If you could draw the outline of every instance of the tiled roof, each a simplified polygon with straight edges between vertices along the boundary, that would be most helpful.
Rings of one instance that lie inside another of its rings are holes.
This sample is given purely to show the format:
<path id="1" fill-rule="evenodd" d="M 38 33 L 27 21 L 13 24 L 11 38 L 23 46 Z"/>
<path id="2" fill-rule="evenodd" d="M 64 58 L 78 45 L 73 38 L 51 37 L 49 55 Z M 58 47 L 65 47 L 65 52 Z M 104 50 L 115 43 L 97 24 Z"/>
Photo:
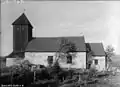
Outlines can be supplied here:
<path id="1" fill-rule="evenodd" d="M 103 44 L 101 43 L 89 43 L 90 48 L 91 52 L 92 50 L 93 56 L 105 56 L 105 52 L 103 46 Z"/>
<path id="2" fill-rule="evenodd" d="M 16 53 L 17 52 L 13 52 L 11 53 L 4 58 L 14 58 L 19 57 L 24 58 L 24 52 L 20 52 Z"/>
<path id="3" fill-rule="evenodd" d="M 64 38 L 75 44 L 75 45 L 77 49 L 76 51 L 86 51 L 85 41 L 83 36 L 79 36 L 81 37 L 45 37 L 33 39 L 33 40 L 29 42 L 26 48 L 26 51 L 29 52 L 55 52 L 59 50 L 61 41 L 61 38 Z"/>

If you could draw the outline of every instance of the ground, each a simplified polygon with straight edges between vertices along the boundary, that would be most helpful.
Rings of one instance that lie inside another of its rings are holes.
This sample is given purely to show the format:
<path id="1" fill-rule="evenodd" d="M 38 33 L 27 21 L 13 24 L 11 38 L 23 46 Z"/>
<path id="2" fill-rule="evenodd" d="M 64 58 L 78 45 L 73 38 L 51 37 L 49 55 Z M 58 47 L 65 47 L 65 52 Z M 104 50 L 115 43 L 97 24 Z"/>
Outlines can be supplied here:
<path id="1" fill-rule="evenodd" d="M 114 76 L 109 76 L 108 78 L 104 78 L 100 80 L 102 81 L 94 87 L 120 87 L 120 73 L 118 73 Z"/>
<path id="2" fill-rule="evenodd" d="M 118 73 L 114 76 L 112 76 L 108 77 L 109 81 L 110 82 L 108 83 L 113 85 L 113 87 L 120 87 L 120 73 Z"/>
<path id="3" fill-rule="evenodd" d="M 91 84 L 84 86 L 80 86 L 83 87 L 120 87 L 120 73 L 118 73 L 114 76 L 110 76 L 106 78 L 105 76 L 105 78 L 101 78 L 99 82 L 95 84 Z"/>

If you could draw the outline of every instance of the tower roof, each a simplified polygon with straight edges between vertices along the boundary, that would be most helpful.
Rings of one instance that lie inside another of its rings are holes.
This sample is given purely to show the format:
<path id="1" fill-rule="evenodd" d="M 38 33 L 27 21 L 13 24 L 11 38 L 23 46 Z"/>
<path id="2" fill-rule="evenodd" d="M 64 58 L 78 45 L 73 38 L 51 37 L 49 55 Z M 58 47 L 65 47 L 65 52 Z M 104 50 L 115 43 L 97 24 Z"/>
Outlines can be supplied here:
<path id="1" fill-rule="evenodd" d="M 29 26 L 33 27 L 24 13 L 22 15 L 15 20 L 12 24 L 13 25 L 31 25 Z"/>

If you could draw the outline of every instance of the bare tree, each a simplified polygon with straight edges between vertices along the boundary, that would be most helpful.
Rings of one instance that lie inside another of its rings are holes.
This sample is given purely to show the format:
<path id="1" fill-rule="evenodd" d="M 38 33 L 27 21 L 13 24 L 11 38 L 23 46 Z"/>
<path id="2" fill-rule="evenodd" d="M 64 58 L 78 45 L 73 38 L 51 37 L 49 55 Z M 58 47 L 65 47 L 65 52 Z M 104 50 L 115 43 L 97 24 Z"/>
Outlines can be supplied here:
<path id="1" fill-rule="evenodd" d="M 106 54 L 107 59 L 110 63 L 112 61 L 111 59 L 112 55 L 113 57 L 115 53 L 114 52 L 114 48 L 110 45 L 109 44 L 106 48 L 105 52 Z"/>
<path id="2" fill-rule="evenodd" d="M 56 61 L 57 63 L 59 59 L 63 59 L 67 57 L 68 56 L 72 56 L 72 58 L 75 58 L 76 56 L 77 47 L 76 47 L 75 43 L 72 42 L 65 38 L 61 38 L 60 45 L 58 52 L 56 52 L 56 58 L 57 56 Z"/>
<path id="3" fill-rule="evenodd" d="M 52 68 L 52 72 L 56 73 L 54 74 L 55 78 L 59 78 L 57 77 L 60 72 L 62 72 L 62 70 L 60 66 L 59 65 L 59 60 L 64 60 L 62 61 L 66 60 L 66 56 L 67 57 L 71 57 L 69 58 L 67 58 L 67 61 L 64 61 L 70 64 L 71 65 L 75 64 L 71 61 L 71 58 L 75 58 L 76 54 L 76 48 L 77 50 L 75 43 L 72 42 L 65 38 L 61 38 L 59 48 L 55 55 L 56 57 L 56 59 L 54 63 Z M 67 68 L 70 69 L 70 66 Z"/>
<path id="4" fill-rule="evenodd" d="M 114 47 L 110 45 L 109 44 L 106 48 L 105 52 L 106 56 L 107 66 L 108 64 L 107 71 L 111 66 L 112 61 L 111 57 L 115 55 L 114 51 Z"/>

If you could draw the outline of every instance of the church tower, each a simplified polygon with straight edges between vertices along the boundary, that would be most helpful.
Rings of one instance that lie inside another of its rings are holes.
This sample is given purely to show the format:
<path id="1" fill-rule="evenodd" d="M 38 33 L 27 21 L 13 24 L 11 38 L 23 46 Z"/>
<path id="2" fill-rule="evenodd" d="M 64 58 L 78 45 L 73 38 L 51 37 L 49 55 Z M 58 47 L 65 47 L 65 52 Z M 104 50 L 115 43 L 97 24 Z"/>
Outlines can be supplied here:
<path id="1" fill-rule="evenodd" d="M 28 42 L 32 40 L 32 30 L 33 28 L 31 24 L 25 14 L 23 13 L 21 16 L 12 23 L 13 27 L 13 52 L 24 52 L 26 47 L 28 43 Z"/>

